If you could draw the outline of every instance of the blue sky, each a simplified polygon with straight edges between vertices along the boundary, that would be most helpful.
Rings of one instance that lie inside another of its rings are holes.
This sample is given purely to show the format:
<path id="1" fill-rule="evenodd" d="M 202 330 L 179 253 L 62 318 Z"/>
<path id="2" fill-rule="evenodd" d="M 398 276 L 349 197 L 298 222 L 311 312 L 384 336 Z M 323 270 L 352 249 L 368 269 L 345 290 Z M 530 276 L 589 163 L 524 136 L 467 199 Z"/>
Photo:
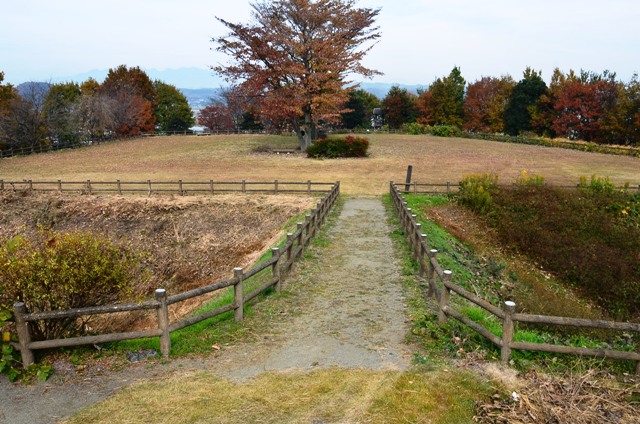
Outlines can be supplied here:
<path id="1" fill-rule="evenodd" d="M 636 0 L 581 1 L 573 0 L 484 0 L 361 0 L 357 4 L 362 7 L 382 7 L 379 20 L 382 38 L 365 60 L 365 65 L 386 73 L 372 81 L 428 85 L 437 77 L 447 75 L 453 66 L 459 66 L 465 79 L 471 82 L 483 76 L 511 75 L 518 81 L 527 65 L 541 72 L 547 81 L 556 66 L 565 71 L 582 69 L 599 72 L 607 69 L 617 72 L 619 78 L 627 82 L 634 73 L 640 71 L 640 32 L 636 29 L 640 18 L 640 3 Z M 149 69 L 206 68 L 226 60 L 211 48 L 210 38 L 226 33 L 214 16 L 237 22 L 248 20 L 250 11 L 249 1 L 241 0 L 55 0 L 5 0 L 0 7 L 3 23 L 0 27 L 0 71 L 5 71 L 5 80 L 15 84 L 31 80 L 58 80 L 96 69 L 107 69 L 123 64 Z M 212 88 L 220 84 L 212 77 Z"/>

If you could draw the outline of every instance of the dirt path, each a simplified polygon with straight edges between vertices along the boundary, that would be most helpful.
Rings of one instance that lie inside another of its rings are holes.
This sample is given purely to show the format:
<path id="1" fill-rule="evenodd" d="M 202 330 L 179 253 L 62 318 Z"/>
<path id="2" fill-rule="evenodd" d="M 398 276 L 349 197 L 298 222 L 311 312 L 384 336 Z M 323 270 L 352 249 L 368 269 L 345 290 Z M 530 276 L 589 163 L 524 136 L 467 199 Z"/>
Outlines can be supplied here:
<path id="1" fill-rule="evenodd" d="M 107 397 L 115 391 L 138 380 L 159 377 L 176 370 L 185 371 L 204 369 L 221 376 L 240 381 L 250 378 L 264 371 L 296 369 L 308 370 L 320 367 L 333 367 L 380 369 L 407 369 L 412 356 L 404 342 L 406 331 L 406 319 L 400 269 L 389 234 L 391 228 L 386 224 L 385 209 L 378 197 L 346 198 L 339 217 L 327 235 L 330 246 L 318 248 L 319 259 L 310 262 L 288 282 L 292 296 L 279 300 L 278 308 L 286 307 L 286 313 L 281 313 L 269 324 L 270 331 L 259 336 L 256 341 L 227 347 L 214 358 L 174 360 L 167 364 L 139 364 L 118 372 L 77 382 L 63 384 L 55 379 L 28 387 L 10 385 L 3 380 L 0 384 L 0 422 L 16 424 L 27 423 L 53 423 Z"/>

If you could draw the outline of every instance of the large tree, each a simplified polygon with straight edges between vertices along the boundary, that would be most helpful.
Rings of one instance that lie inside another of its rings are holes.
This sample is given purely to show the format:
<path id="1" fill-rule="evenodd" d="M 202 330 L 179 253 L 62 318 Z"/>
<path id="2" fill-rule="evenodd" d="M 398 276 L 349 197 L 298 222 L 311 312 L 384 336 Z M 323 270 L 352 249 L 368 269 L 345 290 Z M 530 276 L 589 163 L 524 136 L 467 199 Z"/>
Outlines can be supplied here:
<path id="1" fill-rule="evenodd" d="M 418 116 L 418 112 L 416 104 L 417 97 L 406 89 L 402 88 L 395 84 L 389 91 L 382 102 L 384 117 L 385 121 L 389 126 L 390 128 L 397 129 L 401 128 L 403 124 L 414 122 Z"/>
<path id="2" fill-rule="evenodd" d="M 175 86 L 159 81 L 155 81 L 154 85 L 156 96 L 156 102 L 154 110 L 154 114 L 157 126 L 160 131 L 171 132 L 182 132 L 187 130 L 195 124 L 194 116 L 186 98 Z"/>
<path id="3" fill-rule="evenodd" d="M 602 125 L 608 113 L 616 103 L 618 95 L 618 84 L 615 80 L 615 74 L 605 72 L 601 75 L 582 71 L 580 76 L 571 71 L 566 77 L 557 96 L 554 106 L 556 113 L 553 123 L 553 129 L 560 137 L 605 143 L 609 137 L 602 130 Z"/>
<path id="4" fill-rule="evenodd" d="M 81 122 L 79 118 L 79 107 L 81 95 L 81 90 L 79 84 L 72 82 L 66 83 L 58 83 L 52 85 L 45 99 L 43 110 L 48 125 L 51 138 L 56 142 L 65 145 L 78 144 L 81 140 Z"/>
<path id="5" fill-rule="evenodd" d="M 157 100 L 157 96 L 153 84 L 147 74 L 138 67 L 127 68 L 124 64 L 114 69 L 110 69 L 106 78 L 100 87 L 100 94 L 105 95 L 111 100 L 113 123 L 113 132 L 119 136 L 135 135 L 146 132 L 155 131 L 155 118 L 153 114 L 153 109 Z"/>
<path id="6" fill-rule="evenodd" d="M 373 114 L 373 109 L 381 107 L 381 101 L 373 94 L 361 89 L 350 91 L 348 101 L 345 108 L 349 111 L 342 114 L 342 124 L 346 129 L 365 128 L 371 128 L 372 124 L 371 121 Z"/>
<path id="7" fill-rule="evenodd" d="M 448 76 L 436 79 L 431 85 L 428 90 L 421 93 L 417 104 L 419 108 L 420 122 L 429 125 L 452 125 L 461 128 L 463 123 L 464 111 L 464 98 L 466 82 L 462 76 L 459 67 L 454 67 Z"/>
<path id="8" fill-rule="evenodd" d="M 504 132 L 504 124 L 503 115 L 512 90 L 515 83 L 510 76 L 502 76 L 501 78 L 491 77 L 484 77 L 468 85 L 464 102 L 465 121 L 464 125 L 464 129 L 470 131 L 486 133 L 500 133 Z"/>
<path id="9" fill-rule="evenodd" d="M 4 78 L 4 73 L 0 71 L 0 150 L 4 150 L 9 144 L 9 137 L 11 117 L 11 110 L 13 101 L 17 98 L 17 94 L 14 88 L 11 84 L 3 84 Z"/>
<path id="10" fill-rule="evenodd" d="M 511 93 L 504 117 L 505 123 L 505 132 L 511 135 L 517 135 L 523 132 L 530 131 L 532 128 L 531 122 L 532 118 L 531 113 L 541 96 L 545 94 L 547 90 L 547 86 L 541 76 L 541 72 L 538 72 L 528 67 L 524 72 L 523 77 L 514 87 Z"/>
<path id="11" fill-rule="evenodd" d="M 315 138 L 317 125 L 321 120 L 328 121 L 337 119 L 347 99 L 348 75 L 358 74 L 367 77 L 380 73 L 362 66 L 361 61 L 380 34 L 374 24 L 380 9 L 355 8 L 356 0 L 265 0 L 252 3 L 252 21 L 247 24 L 229 22 L 217 17 L 230 31 L 229 35 L 212 40 L 218 45 L 217 50 L 230 56 L 230 64 L 217 66 L 212 68 L 237 86 L 247 98 L 254 99 L 262 115 L 273 120 L 287 119 L 298 136 L 302 151 L 306 149 Z"/>

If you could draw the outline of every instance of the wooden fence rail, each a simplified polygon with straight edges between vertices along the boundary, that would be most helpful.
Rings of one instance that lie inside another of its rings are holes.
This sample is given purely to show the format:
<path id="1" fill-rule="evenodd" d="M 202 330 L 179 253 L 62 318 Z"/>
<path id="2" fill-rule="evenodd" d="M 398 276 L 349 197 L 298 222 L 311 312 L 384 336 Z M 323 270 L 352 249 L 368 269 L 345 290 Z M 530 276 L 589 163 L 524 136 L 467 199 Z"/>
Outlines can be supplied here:
<path id="1" fill-rule="evenodd" d="M 460 188 L 460 183 L 453 183 L 448 181 L 444 183 L 423 183 L 416 181 L 409 182 L 400 184 L 403 188 L 402 192 L 405 194 L 426 194 L 439 195 L 457 193 Z M 626 189 L 629 191 L 636 191 L 640 194 L 640 184 L 636 185 L 631 185 L 627 187 L 622 186 L 616 187 L 621 190 Z M 581 188 L 579 184 L 574 185 L 564 185 L 554 186 L 558 188 L 571 189 Z"/>
<path id="2" fill-rule="evenodd" d="M 135 182 L 118 180 L 110 182 L 89 180 L 81 181 L 35 181 L 31 180 L 13 181 L 0 180 L 0 192 L 9 191 L 66 192 L 78 192 L 86 194 L 112 193 L 121 195 L 127 193 L 137 193 L 156 194 L 167 193 L 183 195 L 192 194 L 210 194 L 236 192 L 249 193 L 327 193 L 335 183 L 331 182 L 313 182 L 309 180 L 305 182 L 275 181 L 249 181 L 243 180 L 238 182 L 222 181 L 186 181 L 180 180 L 172 182 L 168 181 L 139 181 Z"/>
<path id="3" fill-rule="evenodd" d="M 287 234 L 287 240 L 282 249 L 272 248 L 272 258 L 245 271 L 241 268 L 234 268 L 233 278 L 170 296 L 161 288 L 155 290 L 155 299 L 139 303 L 130 303 L 82 308 L 71 310 L 29 313 L 23 301 L 14 304 L 15 321 L 19 341 L 13 346 L 21 351 L 23 366 L 27 367 L 34 362 L 34 350 L 84 345 L 152 337 L 160 337 L 161 353 L 165 358 L 169 356 L 171 348 L 170 333 L 230 311 L 234 311 L 234 318 L 239 321 L 243 319 L 244 305 L 273 286 L 278 293 L 281 289 L 283 280 L 292 266 L 294 261 L 300 257 L 304 249 L 324 223 L 328 214 L 335 204 L 340 192 L 340 182 L 332 184 L 331 188 L 311 212 L 305 218 L 305 222 L 298 222 L 296 232 Z M 29 323 L 34 321 L 59 319 L 133 311 L 149 311 L 155 309 L 157 318 L 157 328 L 132 332 L 105 334 L 50 340 L 32 341 Z M 232 303 L 198 315 L 186 317 L 171 324 L 168 311 L 168 306 L 223 289 L 228 287 L 234 287 L 234 299 Z M 243 282 L 269 269 L 271 273 L 270 280 L 250 293 L 245 293 Z M 288 252 L 285 256 L 282 252 Z"/>
<path id="4" fill-rule="evenodd" d="M 508 363 L 513 349 L 590 356 L 632 361 L 636 361 L 636 373 L 640 375 L 640 352 L 620 351 L 608 348 L 598 348 L 598 349 L 541 343 L 522 342 L 513 340 L 516 322 L 549 326 L 568 326 L 582 328 L 640 332 L 640 324 L 636 323 L 583 319 L 516 313 L 516 304 L 511 301 L 505 301 L 500 308 L 453 283 L 451 271 L 442 269 L 437 260 L 437 250 L 430 248 L 427 235 L 422 233 L 420 225 L 395 184 L 390 182 L 390 192 L 399 221 L 409 241 L 413 255 L 419 263 L 419 273 L 426 281 L 428 285 L 427 295 L 435 298 L 438 304 L 439 323 L 444 324 L 449 316 L 463 323 L 501 348 L 501 361 Z M 481 325 L 456 310 L 449 300 L 452 292 L 483 309 L 502 321 L 502 336 L 496 335 Z"/>

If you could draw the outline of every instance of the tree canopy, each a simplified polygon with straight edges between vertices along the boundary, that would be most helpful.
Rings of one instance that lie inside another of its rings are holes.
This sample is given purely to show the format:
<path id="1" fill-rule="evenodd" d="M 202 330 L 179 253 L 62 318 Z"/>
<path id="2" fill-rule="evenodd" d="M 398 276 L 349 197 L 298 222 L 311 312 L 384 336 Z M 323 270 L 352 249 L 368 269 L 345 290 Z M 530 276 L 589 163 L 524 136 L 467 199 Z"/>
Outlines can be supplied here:
<path id="1" fill-rule="evenodd" d="M 195 118 L 186 98 L 175 86 L 159 81 L 155 81 L 154 86 L 156 97 L 156 103 L 154 109 L 154 113 L 158 130 L 165 132 L 176 132 L 186 131 L 195 124 Z"/>
<path id="2" fill-rule="evenodd" d="M 356 0 L 266 0 L 252 3 L 252 20 L 249 24 L 233 23 L 216 18 L 231 31 L 227 36 L 213 39 L 217 46 L 217 50 L 228 55 L 230 63 L 212 68 L 236 86 L 245 97 L 253 100 L 261 115 L 276 121 L 286 119 L 298 136 L 302 150 L 306 150 L 317 134 L 317 126 L 320 121 L 333 121 L 338 118 L 348 98 L 346 88 L 349 76 L 355 74 L 370 77 L 380 73 L 361 65 L 362 60 L 380 34 L 374 24 L 380 9 L 356 8 Z"/>

